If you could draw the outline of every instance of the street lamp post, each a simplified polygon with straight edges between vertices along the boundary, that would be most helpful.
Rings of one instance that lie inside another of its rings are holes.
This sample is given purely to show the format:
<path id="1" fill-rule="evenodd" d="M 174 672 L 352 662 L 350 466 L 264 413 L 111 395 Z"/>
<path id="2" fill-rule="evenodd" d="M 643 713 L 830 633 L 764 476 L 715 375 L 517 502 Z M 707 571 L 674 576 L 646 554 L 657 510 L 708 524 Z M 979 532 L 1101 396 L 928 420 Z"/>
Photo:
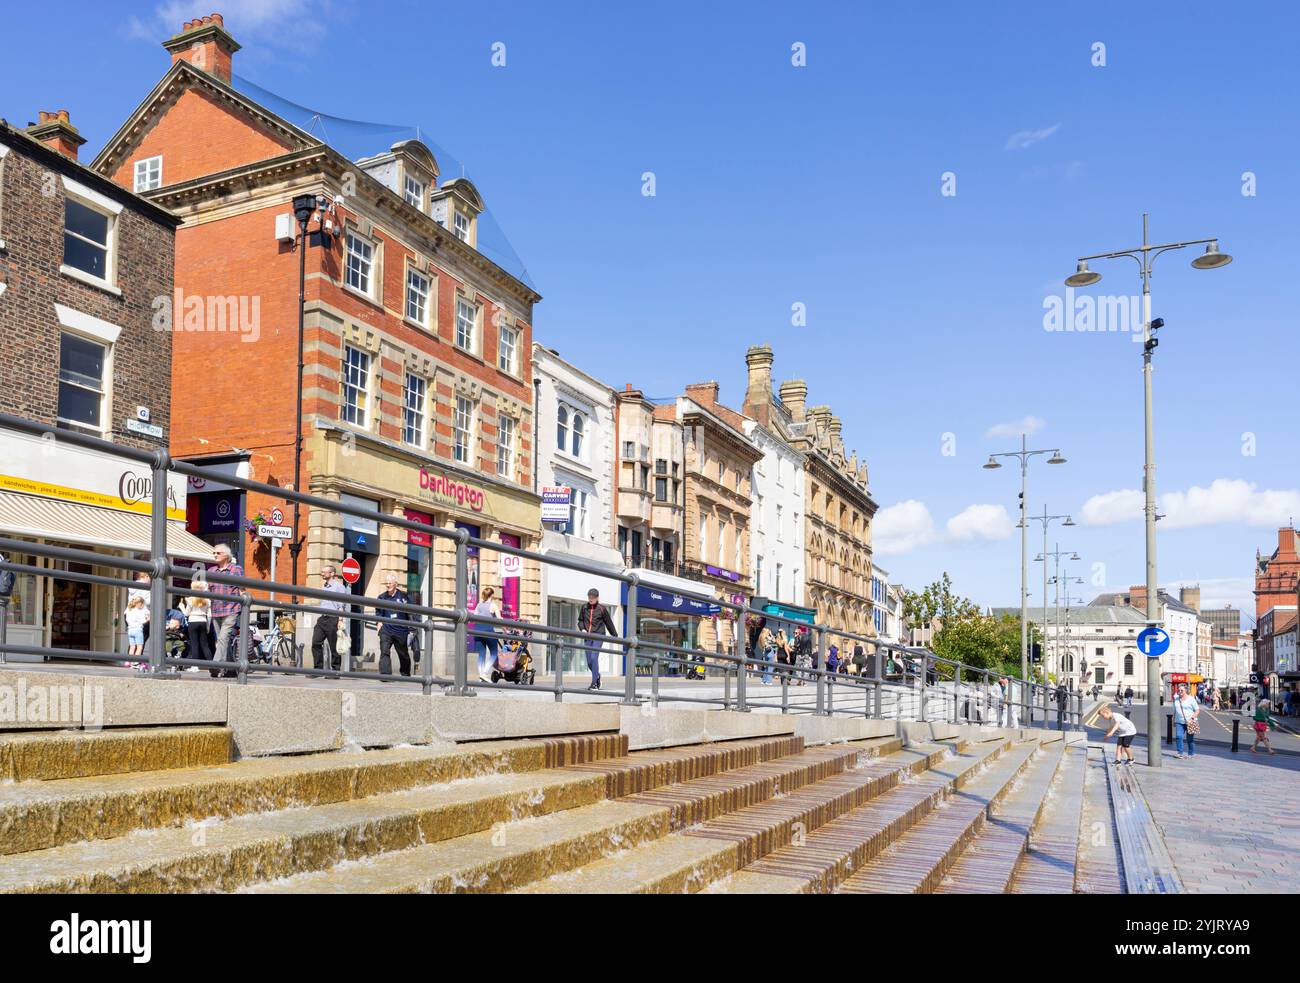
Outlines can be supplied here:
<path id="1" fill-rule="evenodd" d="M 1045 551 L 1039 559 L 1043 560 L 1045 575 L 1048 558 L 1052 558 L 1055 563 L 1055 570 L 1050 582 L 1057 586 L 1053 619 L 1054 633 L 1056 648 L 1055 652 L 1057 659 L 1059 672 L 1061 639 L 1060 606 L 1060 585 L 1062 581 L 1060 569 L 1060 559 L 1068 554 L 1067 559 L 1076 560 L 1081 559 L 1075 551 L 1060 551 L 1058 542 L 1056 551 Z M 1046 622 L 1046 614 L 1043 618 Z"/>
<path id="2" fill-rule="evenodd" d="M 1046 679 L 1047 664 L 1046 655 L 1047 638 L 1046 634 L 1047 620 L 1047 596 L 1048 574 L 1046 559 L 1048 540 L 1048 529 L 1050 522 L 1064 519 L 1062 526 L 1069 527 L 1076 525 L 1070 515 L 1048 515 L 1046 504 L 1042 516 L 1030 516 L 1033 520 L 1042 522 L 1043 528 L 1043 586 L 1042 599 L 1043 633 L 1044 675 Z"/>
<path id="3" fill-rule="evenodd" d="M 308 226 L 317 209 L 325 205 L 325 199 L 311 193 L 294 195 L 292 204 L 294 215 L 299 225 L 300 233 L 298 240 L 299 259 L 297 364 L 294 463 L 294 492 L 301 492 L 302 419 L 304 358 L 304 344 L 306 256 L 308 245 Z M 302 546 L 300 531 L 300 504 L 295 500 L 293 507 L 293 538 L 289 545 L 292 562 L 292 579 L 295 586 L 299 583 L 299 556 Z"/>
<path id="4" fill-rule="evenodd" d="M 1088 260 L 1128 257 L 1138 262 L 1143 291 L 1143 365 L 1145 454 L 1144 471 L 1147 596 L 1147 626 L 1154 627 L 1160 623 L 1156 564 L 1156 543 L 1155 524 L 1157 520 L 1155 490 L 1154 437 L 1152 407 L 1152 353 L 1159 343 L 1152 332 L 1163 326 L 1163 319 L 1152 322 L 1149 285 L 1154 261 L 1162 253 L 1197 245 L 1206 245 L 1206 251 L 1191 262 L 1195 269 L 1215 269 L 1231 263 L 1231 256 L 1219 251 L 1217 239 L 1194 240 L 1155 245 L 1149 243 L 1148 214 L 1143 213 L 1143 245 L 1134 248 L 1078 258 L 1076 272 L 1064 281 L 1070 287 L 1090 286 L 1100 281 L 1101 275 L 1088 269 Z M 1160 734 L 1160 706 L 1151 697 L 1160 690 L 1160 656 L 1148 656 L 1147 665 L 1148 698 L 1147 702 L 1148 766 L 1159 767 L 1161 763 Z"/>
<path id="5" fill-rule="evenodd" d="M 1022 534 L 1021 567 L 1021 679 L 1028 682 L 1027 582 L 1028 547 L 1027 542 L 1027 471 L 1029 459 L 1036 455 L 1051 454 L 1048 464 L 1063 464 L 1066 460 L 1060 453 L 1060 449 L 1027 450 L 1026 435 L 1022 434 L 1022 449 L 1018 451 L 990 454 L 988 462 L 982 467 L 986 469 L 997 469 L 1003 467 L 997 459 L 1003 457 L 1013 457 L 1018 459 L 1021 465 L 1020 526 Z"/>

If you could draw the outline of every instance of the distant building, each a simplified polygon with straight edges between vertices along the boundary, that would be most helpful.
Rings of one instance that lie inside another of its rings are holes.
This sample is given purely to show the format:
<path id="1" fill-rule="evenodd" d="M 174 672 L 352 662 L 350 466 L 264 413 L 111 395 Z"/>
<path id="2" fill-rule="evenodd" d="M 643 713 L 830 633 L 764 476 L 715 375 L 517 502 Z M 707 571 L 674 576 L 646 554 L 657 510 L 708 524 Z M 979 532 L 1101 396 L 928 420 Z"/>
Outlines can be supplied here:
<path id="1" fill-rule="evenodd" d="M 1200 627 L 1200 616 L 1195 608 L 1161 589 L 1158 593 L 1158 618 L 1170 637 L 1170 648 L 1160 660 L 1162 672 L 1199 672 L 1198 666 L 1203 660 L 1208 666 L 1210 638 Z M 1090 607 L 1120 606 L 1132 608 L 1144 616 L 1147 605 L 1147 588 L 1143 585 L 1134 585 L 1125 592 L 1106 593 L 1099 595 L 1090 602 Z M 1199 590 L 1192 587 L 1185 596 L 1199 605 Z"/>
<path id="2" fill-rule="evenodd" d="M 1270 609 L 1279 605 L 1294 605 L 1297 601 L 1298 582 L 1300 582 L 1300 539 L 1292 525 L 1278 529 L 1278 546 L 1269 557 L 1264 557 L 1257 551 L 1255 576 L 1256 618 L 1260 618 Z"/>
<path id="3" fill-rule="evenodd" d="M 1213 609 L 1201 608 L 1200 617 L 1211 625 L 1212 639 L 1216 642 L 1235 642 L 1241 628 L 1241 611 L 1229 605 L 1223 608 Z"/>
<path id="4" fill-rule="evenodd" d="M 1063 608 L 1059 620 L 1054 609 L 1029 608 L 1028 619 L 1043 626 L 1048 671 L 1068 681 L 1076 688 L 1085 689 L 1098 684 L 1109 690 L 1131 686 L 1136 690 L 1146 685 L 1145 659 L 1137 649 L 1137 637 L 1146 625 L 1145 614 L 1134 607 L 1115 604 L 1101 605 L 1095 604 L 1069 608 L 1067 622 Z M 996 619 L 1010 614 L 1019 619 L 1020 607 L 992 608 L 991 613 Z"/>

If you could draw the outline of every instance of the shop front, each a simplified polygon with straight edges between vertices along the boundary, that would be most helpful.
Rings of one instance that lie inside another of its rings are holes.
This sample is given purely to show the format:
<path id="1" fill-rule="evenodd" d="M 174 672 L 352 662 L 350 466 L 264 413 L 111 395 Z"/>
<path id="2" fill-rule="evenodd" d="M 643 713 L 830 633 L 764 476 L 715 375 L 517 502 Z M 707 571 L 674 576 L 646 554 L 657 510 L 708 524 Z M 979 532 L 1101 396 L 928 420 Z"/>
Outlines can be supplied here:
<path id="1" fill-rule="evenodd" d="M 218 457 L 185 459 L 190 463 L 203 467 L 213 476 L 203 478 L 186 476 L 186 530 L 211 546 L 224 545 L 230 548 L 237 564 L 247 567 L 245 548 L 247 537 L 242 534 L 245 527 L 246 496 L 243 490 L 219 480 L 224 476 L 248 479 L 250 472 L 248 455 L 223 455 Z"/>
<path id="2" fill-rule="evenodd" d="M 536 551 L 540 537 L 540 499 L 529 490 L 478 473 L 442 466 L 388 441 L 320 422 L 308 446 L 313 464 L 311 492 L 376 509 L 383 513 L 446 530 L 464 529 L 473 538 Z M 362 575 L 352 592 L 375 598 L 382 591 L 384 576 L 395 573 L 402 587 L 428 605 L 448 609 L 455 608 L 455 542 L 450 538 L 312 509 L 307 548 L 309 574 L 316 576 L 324 562 L 340 563 L 349 553 L 362 565 Z M 539 620 L 540 576 L 537 563 L 471 545 L 468 550 L 468 597 L 472 606 L 485 587 L 492 586 L 505 617 L 533 621 Z M 450 632 L 433 632 L 434 672 L 452 674 Z M 377 649 L 377 635 L 369 628 L 364 651 Z"/>
<path id="3" fill-rule="evenodd" d="M 717 632 L 714 625 L 723 612 L 721 605 L 674 592 L 670 586 L 661 586 L 655 583 L 643 583 L 637 587 L 637 610 L 636 633 L 639 640 L 691 649 L 701 649 L 700 639 L 702 630 Z M 688 586 L 679 588 L 701 594 L 701 584 L 662 574 L 663 579 L 677 581 Z M 623 584 L 621 596 L 624 607 L 623 633 L 628 634 L 627 615 L 628 585 Z M 683 673 L 682 667 L 671 665 L 662 670 L 664 675 L 678 675 Z"/>
<path id="4" fill-rule="evenodd" d="M 108 557 L 149 558 L 151 536 L 152 474 L 148 468 L 112 454 L 89 450 L 0 428 L 0 534 L 34 543 L 87 550 Z M 18 551 L 9 556 L 10 561 L 40 567 L 45 574 L 18 574 L 7 612 L 7 639 L 14 644 L 100 652 L 125 652 L 126 635 L 121 613 L 125 606 L 126 589 L 90 584 L 60 576 L 61 572 L 82 573 L 130 579 L 121 571 L 97 564 L 49 559 Z M 211 562 L 211 545 L 186 532 L 186 489 L 184 477 L 171 475 L 168 485 L 167 549 L 172 560 L 199 563 Z M 9 661 L 31 661 L 40 657 L 9 655 Z"/>

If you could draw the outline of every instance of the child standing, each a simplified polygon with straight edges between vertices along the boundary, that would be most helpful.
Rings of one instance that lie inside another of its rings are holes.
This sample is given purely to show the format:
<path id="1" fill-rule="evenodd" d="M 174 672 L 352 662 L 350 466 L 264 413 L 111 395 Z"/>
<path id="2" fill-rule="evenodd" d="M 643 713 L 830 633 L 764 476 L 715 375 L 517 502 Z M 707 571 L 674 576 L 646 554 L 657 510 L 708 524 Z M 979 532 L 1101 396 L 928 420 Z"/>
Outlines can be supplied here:
<path id="1" fill-rule="evenodd" d="M 1259 702 L 1253 715 L 1255 736 L 1252 752 L 1257 754 L 1261 740 L 1269 754 L 1276 754 L 1275 750 L 1271 748 L 1268 732 L 1273 723 L 1270 713 L 1271 701 L 1266 699 Z"/>
<path id="2" fill-rule="evenodd" d="M 138 660 L 143 657 L 143 648 L 145 641 L 145 627 L 149 621 L 150 615 L 144 599 L 139 593 L 132 591 L 124 615 L 128 636 L 128 656 Z M 127 662 L 127 668 L 142 669 L 145 665 L 142 661 Z"/>
<path id="3" fill-rule="evenodd" d="M 1117 743 L 1115 764 L 1127 763 L 1133 764 L 1133 755 L 1131 747 L 1133 739 L 1137 732 L 1135 724 L 1122 714 L 1115 712 L 1109 704 L 1102 707 L 1099 715 L 1104 719 L 1112 722 L 1110 728 L 1105 737 L 1116 736 Z"/>
<path id="4" fill-rule="evenodd" d="M 212 661 L 214 656 L 210 623 L 211 609 L 209 599 L 201 596 L 189 596 L 182 603 L 182 608 L 186 616 L 190 658 L 201 660 Z"/>

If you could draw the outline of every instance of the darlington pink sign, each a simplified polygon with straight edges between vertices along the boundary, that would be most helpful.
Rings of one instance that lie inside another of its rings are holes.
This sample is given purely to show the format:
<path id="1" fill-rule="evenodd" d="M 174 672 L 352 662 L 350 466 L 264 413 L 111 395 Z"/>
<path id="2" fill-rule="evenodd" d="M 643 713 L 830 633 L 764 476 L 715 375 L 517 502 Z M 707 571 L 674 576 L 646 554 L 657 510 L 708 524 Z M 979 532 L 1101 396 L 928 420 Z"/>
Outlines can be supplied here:
<path id="1" fill-rule="evenodd" d="M 484 494 L 482 490 L 444 475 L 434 475 L 421 466 L 419 473 L 419 485 L 420 489 L 454 502 L 458 505 L 467 507 L 473 511 L 480 512 L 484 506 Z"/>

